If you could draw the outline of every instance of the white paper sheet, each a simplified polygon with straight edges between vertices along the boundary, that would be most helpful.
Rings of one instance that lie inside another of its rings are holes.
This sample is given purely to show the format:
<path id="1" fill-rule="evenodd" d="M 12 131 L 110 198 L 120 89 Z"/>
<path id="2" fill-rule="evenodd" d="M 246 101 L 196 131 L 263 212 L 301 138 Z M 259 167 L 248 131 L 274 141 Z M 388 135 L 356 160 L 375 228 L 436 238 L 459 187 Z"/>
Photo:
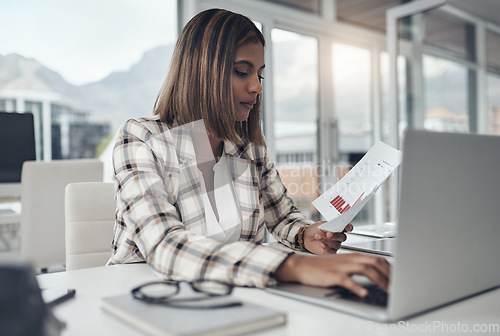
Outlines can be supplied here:
<path id="1" fill-rule="evenodd" d="M 371 198 L 380 185 L 384 182 L 401 163 L 402 156 L 402 152 L 378 140 L 375 144 L 349 172 L 332 187 L 316 199 L 312 203 L 327 221 L 319 228 L 334 232 L 342 232 L 346 225 L 350 223 L 363 207 Z"/>

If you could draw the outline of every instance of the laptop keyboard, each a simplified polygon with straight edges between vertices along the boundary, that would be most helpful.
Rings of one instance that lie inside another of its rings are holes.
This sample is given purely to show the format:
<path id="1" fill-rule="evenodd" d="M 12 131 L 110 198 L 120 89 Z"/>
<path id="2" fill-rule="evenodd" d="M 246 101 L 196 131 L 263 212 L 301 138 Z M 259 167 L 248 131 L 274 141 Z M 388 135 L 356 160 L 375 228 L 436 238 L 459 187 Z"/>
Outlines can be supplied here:
<path id="1" fill-rule="evenodd" d="M 368 290 L 369 293 L 366 297 L 362 298 L 358 296 L 350 291 L 342 287 L 337 286 L 331 288 L 335 290 L 333 292 L 326 295 L 327 296 L 336 296 L 341 298 L 369 304 L 385 307 L 387 306 L 388 298 L 387 293 L 375 284 L 368 284 L 363 286 Z"/>

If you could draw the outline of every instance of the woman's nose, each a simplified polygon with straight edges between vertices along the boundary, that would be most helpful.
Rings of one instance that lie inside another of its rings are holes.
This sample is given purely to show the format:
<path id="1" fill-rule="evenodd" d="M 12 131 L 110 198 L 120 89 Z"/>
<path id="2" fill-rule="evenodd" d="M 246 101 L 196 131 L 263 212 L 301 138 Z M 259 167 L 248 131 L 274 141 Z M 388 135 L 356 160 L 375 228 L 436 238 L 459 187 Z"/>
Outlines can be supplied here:
<path id="1" fill-rule="evenodd" d="M 259 94 L 262 93 L 263 90 L 260 78 L 260 76 L 256 75 L 254 78 L 252 75 L 252 79 L 251 82 L 249 86 L 249 90 L 251 93 L 255 93 Z"/>

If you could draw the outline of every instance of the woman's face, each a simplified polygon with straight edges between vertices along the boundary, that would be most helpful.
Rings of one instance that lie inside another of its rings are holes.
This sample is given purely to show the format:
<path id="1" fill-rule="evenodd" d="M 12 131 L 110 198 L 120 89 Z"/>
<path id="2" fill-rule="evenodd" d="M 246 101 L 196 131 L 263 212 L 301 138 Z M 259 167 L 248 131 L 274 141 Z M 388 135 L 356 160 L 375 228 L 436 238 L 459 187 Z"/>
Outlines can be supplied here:
<path id="1" fill-rule="evenodd" d="M 233 98 L 237 121 L 245 121 L 248 117 L 250 112 L 257 100 L 257 95 L 262 92 L 261 76 L 265 66 L 264 61 L 264 46 L 260 43 L 249 43 L 237 48 L 236 53 L 235 61 L 233 65 L 232 82 Z"/>

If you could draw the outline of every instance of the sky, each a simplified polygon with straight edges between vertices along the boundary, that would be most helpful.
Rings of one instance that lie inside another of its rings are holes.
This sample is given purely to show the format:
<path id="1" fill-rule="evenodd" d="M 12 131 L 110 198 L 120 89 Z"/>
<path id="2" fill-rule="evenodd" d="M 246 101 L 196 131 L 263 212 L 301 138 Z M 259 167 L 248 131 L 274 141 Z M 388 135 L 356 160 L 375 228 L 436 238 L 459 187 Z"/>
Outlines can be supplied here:
<path id="1" fill-rule="evenodd" d="M 174 43 L 176 38 L 176 0 L 0 0 L 0 56 L 16 53 L 29 58 L 33 58 L 50 69 L 59 73 L 71 84 L 78 85 L 100 80 L 112 72 L 128 70 L 130 66 L 139 61 L 143 53 L 157 46 Z"/>

